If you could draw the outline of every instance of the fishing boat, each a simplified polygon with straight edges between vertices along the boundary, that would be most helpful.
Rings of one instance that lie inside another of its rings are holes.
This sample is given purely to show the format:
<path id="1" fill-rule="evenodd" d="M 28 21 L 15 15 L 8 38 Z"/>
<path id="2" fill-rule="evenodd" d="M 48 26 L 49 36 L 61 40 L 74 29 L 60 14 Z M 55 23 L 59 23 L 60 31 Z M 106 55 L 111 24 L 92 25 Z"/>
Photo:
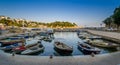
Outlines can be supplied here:
<path id="1" fill-rule="evenodd" d="M 27 34 L 21 34 L 19 35 L 15 36 L 17 37 L 27 38 L 31 37 Z"/>
<path id="2" fill-rule="evenodd" d="M 5 51 L 9 51 L 16 47 L 21 46 L 23 44 L 21 43 L 16 43 L 14 44 L 2 47 L 0 49 Z"/>
<path id="3" fill-rule="evenodd" d="M 43 31 L 39 33 L 40 38 L 43 39 L 45 39 L 43 38 L 50 36 L 44 31 Z"/>
<path id="4" fill-rule="evenodd" d="M 60 41 L 55 41 L 54 44 L 54 49 L 60 54 L 71 54 L 73 52 L 73 48 Z"/>
<path id="5" fill-rule="evenodd" d="M 54 34 L 54 30 L 52 29 L 47 29 L 46 33 L 49 35 L 53 35 Z"/>
<path id="6" fill-rule="evenodd" d="M 50 42 L 52 41 L 52 38 L 48 37 L 46 37 L 42 40 Z"/>
<path id="7" fill-rule="evenodd" d="M 120 46 L 117 44 L 105 42 L 102 40 L 97 39 L 89 41 L 89 45 L 90 43 L 91 45 L 100 47 L 107 48 L 116 48 Z"/>
<path id="8" fill-rule="evenodd" d="M 94 53 L 95 54 L 99 54 L 101 50 L 95 47 L 93 47 L 85 43 L 82 43 L 78 42 L 78 49 L 84 53 L 85 54 L 90 54 Z"/>
<path id="9" fill-rule="evenodd" d="M 84 39 L 85 39 L 84 35 L 78 35 L 79 38 Z"/>
<path id="10" fill-rule="evenodd" d="M 40 43 L 36 46 L 30 47 L 25 50 L 21 52 L 21 54 L 26 55 L 30 55 L 38 53 L 44 50 L 44 46 Z"/>
<path id="11" fill-rule="evenodd" d="M 13 40 L 21 39 L 23 37 L 19 37 L 13 36 L 15 37 L 8 37 L 8 39 Z"/>
<path id="12" fill-rule="evenodd" d="M 15 40 L 0 40 L 0 43 L 3 45 L 1 46 L 5 46 L 17 43 L 21 43 L 25 42 L 25 39 L 19 39 Z"/>
<path id="13" fill-rule="evenodd" d="M 42 40 L 44 39 L 39 36 L 37 36 L 33 39 Z"/>
<path id="14" fill-rule="evenodd" d="M 26 47 L 25 46 L 20 46 L 12 49 L 14 53 L 15 52 L 16 54 L 20 54 L 22 51 L 26 50 Z"/>
<path id="15" fill-rule="evenodd" d="M 84 43 L 90 43 L 88 42 L 92 39 L 87 39 L 89 38 L 83 40 Z"/>
<path id="16" fill-rule="evenodd" d="M 86 38 L 90 39 L 102 39 L 102 37 L 100 36 L 90 36 Z"/>
<path id="17" fill-rule="evenodd" d="M 86 39 L 92 35 L 85 33 L 81 34 L 78 36 L 78 37 L 82 39 Z"/>

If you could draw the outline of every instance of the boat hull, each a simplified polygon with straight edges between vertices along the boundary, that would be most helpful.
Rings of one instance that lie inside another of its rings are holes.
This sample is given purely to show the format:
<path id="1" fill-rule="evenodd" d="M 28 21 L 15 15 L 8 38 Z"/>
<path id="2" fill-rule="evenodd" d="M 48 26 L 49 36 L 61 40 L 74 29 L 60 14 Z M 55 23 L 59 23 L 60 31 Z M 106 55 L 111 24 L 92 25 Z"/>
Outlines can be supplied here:
<path id="1" fill-rule="evenodd" d="M 99 54 L 101 52 L 99 51 L 94 51 L 82 48 L 83 47 L 78 46 L 78 49 L 82 52 L 84 53 L 82 54 L 88 55 L 94 53 L 95 54 Z"/>
<path id="2" fill-rule="evenodd" d="M 54 46 L 54 50 L 60 54 L 63 55 L 69 55 L 74 51 L 72 50 L 65 50 L 55 47 Z"/>
<path id="3" fill-rule="evenodd" d="M 35 46 L 31 47 L 30 47 L 25 50 L 22 52 L 21 53 L 21 54 L 26 55 L 34 55 L 35 53 L 35 55 L 44 51 L 44 46 L 40 43 Z"/>
<path id="4" fill-rule="evenodd" d="M 55 41 L 54 44 L 54 50 L 60 54 L 61 55 L 69 55 L 73 52 L 73 48 L 67 45 L 61 41 Z"/>
<path id="5" fill-rule="evenodd" d="M 18 41 L 6 41 L 8 42 L 1 41 L 0 44 L 1 42 L 1 46 L 7 46 L 13 44 L 19 43 L 23 43 L 25 41 L 21 40 L 16 40 Z"/>
<path id="6" fill-rule="evenodd" d="M 23 55 L 32 55 L 40 53 L 44 50 L 44 47 L 41 48 L 37 48 L 39 49 L 33 50 L 31 51 L 30 49 L 30 51 L 26 50 L 20 53 Z"/>
<path id="7" fill-rule="evenodd" d="M 87 43 L 93 46 L 104 48 L 111 49 L 116 49 L 116 48 L 120 46 L 118 45 L 101 45 L 98 43 L 99 44 L 95 43 L 96 44 L 92 43 L 88 42 L 90 43 Z"/>
<path id="8" fill-rule="evenodd" d="M 0 48 L 5 51 L 10 51 L 14 48 L 19 46 L 19 44 L 12 44 L 14 45 L 10 45 L 3 47 Z"/>

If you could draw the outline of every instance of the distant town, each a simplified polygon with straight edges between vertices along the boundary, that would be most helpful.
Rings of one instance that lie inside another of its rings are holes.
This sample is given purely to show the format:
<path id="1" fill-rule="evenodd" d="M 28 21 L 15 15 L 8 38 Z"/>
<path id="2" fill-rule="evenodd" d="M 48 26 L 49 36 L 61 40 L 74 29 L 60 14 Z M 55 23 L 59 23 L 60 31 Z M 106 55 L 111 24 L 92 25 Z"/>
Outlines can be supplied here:
<path id="1" fill-rule="evenodd" d="M 34 21 L 30 21 L 23 19 L 13 19 L 9 17 L 5 16 L 0 16 L 0 25 L 9 26 L 22 27 L 36 28 L 47 28 L 45 27 L 54 28 L 67 28 L 74 27 L 78 27 L 76 23 L 72 23 L 67 21 L 57 21 L 49 23 L 38 22 Z"/>

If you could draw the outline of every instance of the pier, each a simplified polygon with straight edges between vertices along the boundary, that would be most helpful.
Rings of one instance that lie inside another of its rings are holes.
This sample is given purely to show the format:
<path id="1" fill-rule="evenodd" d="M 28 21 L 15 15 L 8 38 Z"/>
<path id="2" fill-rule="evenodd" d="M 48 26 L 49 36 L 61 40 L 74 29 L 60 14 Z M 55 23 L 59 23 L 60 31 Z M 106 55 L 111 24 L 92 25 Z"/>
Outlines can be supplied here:
<path id="1" fill-rule="evenodd" d="M 116 32 L 111 32 L 103 31 L 91 30 L 85 30 L 88 32 L 92 34 L 102 36 L 104 39 L 112 41 L 120 44 L 120 33 Z"/>

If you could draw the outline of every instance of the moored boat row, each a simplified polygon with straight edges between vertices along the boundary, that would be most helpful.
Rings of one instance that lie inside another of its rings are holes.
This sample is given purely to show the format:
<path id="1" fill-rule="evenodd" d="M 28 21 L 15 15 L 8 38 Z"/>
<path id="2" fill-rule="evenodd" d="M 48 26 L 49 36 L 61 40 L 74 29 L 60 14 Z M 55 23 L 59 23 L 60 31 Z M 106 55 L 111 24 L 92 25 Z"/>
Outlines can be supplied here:
<path id="1" fill-rule="evenodd" d="M 95 36 L 87 33 L 87 34 L 82 32 L 81 35 L 80 33 L 78 37 L 81 36 L 80 38 L 83 39 L 84 44 L 85 43 L 87 43 L 94 46 L 105 48 L 116 48 L 120 46 L 119 44 L 111 43 L 103 41 L 102 37 L 98 36 Z"/>
<path id="2" fill-rule="evenodd" d="M 25 43 L 27 42 L 34 42 L 34 44 L 36 44 L 37 39 L 38 40 L 42 42 L 41 43 L 48 49 L 45 49 L 44 53 L 38 55 L 46 55 L 44 54 L 50 55 L 54 55 L 52 54 L 57 53 L 57 55 L 68 55 L 66 54 L 70 55 L 68 56 L 76 54 L 81 54 L 81 53 L 82 52 L 82 53 L 91 54 L 91 53 L 98 54 L 104 53 L 104 48 L 102 48 L 96 47 L 100 49 L 102 49 L 100 51 L 102 52 L 92 52 L 96 50 L 96 48 L 94 49 L 93 45 L 92 44 L 88 46 L 87 44 L 85 48 L 84 47 L 84 45 L 89 42 L 95 40 L 96 40 L 96 35 L 95 37 L 91 37 L 90 39 L 90 37 L 86 37 L 87 39 L 88 40 L 84 39 L 84 42 L 87 42 L 83 44 L 78 44 L 78 46 L 77 46 L 76 42 L 78 41 L 82 42 L 82 40 L 77 37 L 76 38 L 74 42 L 70 40 L 67 41 L 70 43 L 65 42 L 57 41 L 54 40 L 58 38 L 56 36 L 55 34 L 55 39 L 51 42 L 46 42 L 45 39 L 43 39 L 41 40 L 38 34 L 37 36 L 26 39 L 24 44 L 26 45 L 24 46 L 16 47 L 14 47 L 18 50 L 15 51 L 16 50 L 13 50 L 16 54 L 17 52 L 16 51 L 17 51 L 18 51 L 19 54 L 23 54 L 22 52 L 24 51 L 24 53 L 28 54 L 29 56 L 29 52 L 31 54 L 36 54 L 34 53 L 40 52 L 38 48 L 39 48 L 38 45 L 33 45 L 27 47 L 27 44 L 31 44 L 29 43 Z M 80 47 L 80 45 L 82 49 L 80 51 L 82 51 L 80 52 L 79 51 L 77 48 L 77 47 Z M 68 52 L 68 48 L 69 50 L 70 51 L 71 47 L 72 49 L 72 51 L 73 52 Z M 52 45 L 52 46 L 49 45 L 53 44 Z M 73 43 L 74 45 L 72 45 Z M 84 49 L 84 51 L 82 50 Z M 24 50 L 28 50 L 26 51 Z M 73 46 L 73 49 L 72 47 Z"/>
<path id="3" fill-rule="evenodd" d="M 32 36 L 29 34 L 28 33 L 22 34 L 17 35 L 6 38 L 0 40 L 0 49 L 6 51 L 12 51 L 16 53 L 17 54 L 26 54 L 24 55 L 36 54 L 38 52 L 44 51 L 44 48 L 46 48 L 42 45 L 41 40 L 47 41 L 51 41 L 55 38 L 50 38 L 54 35 L 53 34 L 52 32 L 41 32 L 43 31 L 39 32 L 39 35 L 38 32 L 36 34 L 38 34 L 36 35 L 40 37 L 36 38 L 35 34 L 33 35 Z"/>

